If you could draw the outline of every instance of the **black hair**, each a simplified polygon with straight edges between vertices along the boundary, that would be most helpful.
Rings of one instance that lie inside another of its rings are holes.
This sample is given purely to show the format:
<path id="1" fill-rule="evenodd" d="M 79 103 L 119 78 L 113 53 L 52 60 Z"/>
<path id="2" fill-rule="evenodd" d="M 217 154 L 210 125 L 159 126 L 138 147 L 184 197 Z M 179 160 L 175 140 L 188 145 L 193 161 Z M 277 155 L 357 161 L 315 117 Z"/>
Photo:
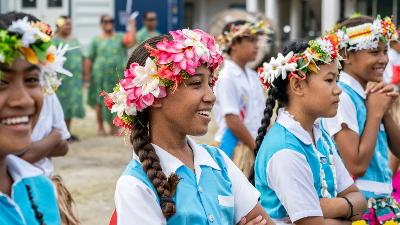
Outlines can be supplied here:
<path id="1" fill-rule="evenodd" d="M 2 14 L 0 14 L 0 29 L 7 29 L 12 23 L 12 22 L 17 20 L 22 19 L 25 17 L 27 17 L 29 22 L 30 21 L 35 22 L 40 21 L 39 19 L 34 16 L 33 15 L 21 12 L 20 12 L 13 11 Z"/>
<path id="2" fill-rule="evenodd" d="M 105 18 L 108 17 L 112 18 L 113 19 L 114 19 L 113 16 L 112 16 L 108 14 L 102 14 L 100 17 L 100 23 L 103 23 Z"/>
<path id="3" fill-rule="evenodd" d="M 257 154 L 270 125 L 276 104 L 280 107 L 287 105 L 289 100 L 288 89 L 289 79 L 284 79 L 280 76 L 276 79 L 275 79 L 268 92 L 268 96 L 265 104 L 264 115 L 261 121 L 261 125 L 258 130 L 258 134 L 256 138 L 256 146 L 254 150 L 255 157 Z M 298 42 L 293 42 L 283 48 L 282 54 L 286 56 L 289 52 L 300 53 L 307 49 L 309 43 L 305 41 L 296 41 Z M 254 185 L 254 169 L 250 173 L 249 179 Z"/>
<path id="4" fill-rule="evenodd" d="M 179 179 L 175 173 L 172 174 L 167 178 L 161 167 L 159 158 L 154 148 L 151 143 L 151 135 L 149 115 L 148 109 L 144 109 L 142 112 L 138 112 L 135 119 L 132 132 L 130 136 L 130 141 L 136 154 L 139 158 L 143 169 L 154 186 L 160 199 L 160 205 L 164 216 L 168 218 L 176 213 L 176 207 L 173 199 Z M 146 59 L 150 56 L 145 46 L 147 44 L 153 47 L 155 47 L 157 43 L 166 38 L 170 40 L 172 39 L 172 35 L 160 35 L 147 40 L 137 47 L 132 53 L 128 61 L 126 68 L 130 68 L 130 64 L 135 62 L 144 67 Z"/>
<path id="5" fill-rule="evenodd" d="M 230 31 L 232 26 L 244 25 L 245 24 L 249 22 L 245 20 L 235 20 L 237 21 L 230 22 L 225 25 L 222 31 L 222 35 L 225 35 L 225 33 Z M 241 43 L 244 38 L 247 38 L 245 37 L 237 37 L 233 39 L 231 45 L 238 43 Z M 228 55 L 232 54 L 231 53 L 231 46 L 230 46 L 226 49 L 225 50 Z"/>
<path id="6" fill-rule="evenodd" d="M 149 14 L 153 13 L 157 15 L 158 14 L 154 11 L 147 11 L 143 13 L 142 19 L 145 20 L 148 18 L 148 14 Z"/>

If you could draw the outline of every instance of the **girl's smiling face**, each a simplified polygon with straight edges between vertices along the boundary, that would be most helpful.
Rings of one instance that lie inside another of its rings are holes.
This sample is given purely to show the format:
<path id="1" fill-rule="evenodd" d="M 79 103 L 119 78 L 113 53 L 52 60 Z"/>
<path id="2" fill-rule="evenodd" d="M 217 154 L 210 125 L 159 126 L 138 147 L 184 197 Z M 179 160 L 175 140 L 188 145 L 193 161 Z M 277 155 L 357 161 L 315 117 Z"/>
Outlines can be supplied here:
<path id="1" fill-rule="evenodd" d="M 368 82 L 379 82 L 383 80 L 383 74 L 388 61 L 387 48 L 388 50 L 387 44 L 383 42 L 379 42 L 378 48 L 373 49 L 369 50 L 361 50 L 347 53 L 347 58 L 344 62 L 344 70 L 353 76 L 357 80 L 365 87 Z"/>
<path id="2" fill-rule="evenodd" d="M 189 135 L 198 136 L 206 134 L 208 130 L 208 125 L 211 120 L 211 111 L 216 99 L 212 89 L 213 89 L 212 81 L 213 79 L 209 69 L 204 66 L 202 66 L 196 69 L 196 74 L 183 81 L 174 92 L 169 92 L 167 96 L 160 100 L 160 104 L 155 104 L 152 108 L 152 114 L 155 113 L 162 117 L 156 121 L 163 124 L 157 124 L 157 126 L 166 126 L 173 127 L 174 130 L 182 134 Z"/>
<path id="3" fill-rule="evenodd" d="M 43 93 L 39 82 L 40 70 L 38 66 L 31 64 L 25 60 L 21 59 L 16 59 L 13 63 L 11 67 L 2 63 L 0 66 L 1 71 L 0 84 L 0 155 L 13 154 L 18 154 L 24 151 L 26 147 L 30 144 L 31 136 L 31 131 L 38 119 L 43 102 Z"/>

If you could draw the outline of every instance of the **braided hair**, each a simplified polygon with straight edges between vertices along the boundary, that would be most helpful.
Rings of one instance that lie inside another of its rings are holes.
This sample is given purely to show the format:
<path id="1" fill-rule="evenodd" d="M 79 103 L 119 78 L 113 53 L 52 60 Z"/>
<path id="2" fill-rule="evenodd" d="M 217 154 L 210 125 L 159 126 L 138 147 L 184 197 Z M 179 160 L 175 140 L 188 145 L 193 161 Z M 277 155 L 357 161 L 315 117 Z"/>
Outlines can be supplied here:
<path id="1" fill-rule="evenodd" d="M 164 215 L 167 219 L 176 213 L 176 207 L 172 197 L 174 196 L 179 180 L 178 176 L 174 173 L 167 178 L 161 167 L 159 158 L 154 148 L 151 143 L 149 113 L 148 109 L 145 109 L 137 113 L 136 117 L 130 137 L 130 141 L 133 146 L 134 151 L 139 158 L 143 169 L 154 186 L 160 199 L 160 206 Z M 156 47 L 156 44 L 165 38 L 172 40 L 172 35 L 160 35 L 147 40 L 137 47 L 132 53 L 128 61 L 126 68 L 129 68 L 130 64 L 135 62 L 144 67 L 146 59 L 150 56 L 144 45 L 148 44 L 152 47 Z"/>
<path id="2" fill-rule="evenodd" d="M 256 157 L 264 138 L 268 130 L 274 111 L 276 104 L 280 107 L 287 105 L 289 101 L 288 90 L 289 79 L 284 79 L 284 81 L 280 75 L 273 83 L 273 86 L 269 87 L 268 96 L 265 104 L 264 115 L 261 121 L 261 125 L 258 130 L 258 134 L 256 138 L 256 146 L 254 150 L 254 153 Z M 295 53 L 303 52 L 308 46 L 308 42 L 304 41 L 299 41 L 291 43 L 283 49 L 282 54 L 285 55 L 292 51 Z M 254 186 L 255 179 L 254 169 L 250 173 L 249 179 Z"/>

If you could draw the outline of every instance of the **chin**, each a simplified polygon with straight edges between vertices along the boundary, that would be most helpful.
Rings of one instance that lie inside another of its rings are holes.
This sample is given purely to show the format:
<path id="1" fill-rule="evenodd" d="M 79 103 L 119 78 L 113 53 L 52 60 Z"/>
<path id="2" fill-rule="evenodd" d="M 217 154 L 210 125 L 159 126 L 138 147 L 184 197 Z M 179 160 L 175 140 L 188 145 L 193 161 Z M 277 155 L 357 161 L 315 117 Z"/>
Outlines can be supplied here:
<path id="1" fill-rule="evenodd" d="M 339 108 L 335 107 L 336 108 L 332 109 L 321 117 L 328 118 L 335 117 L 337 113 L 337 109 Z"/>
<path id="2" fill-rule="evenodd" d="M 204 128 L 201 128 L 193 129 L 186 133 L 189 135 L 192 136 L 201 136 L 205 135 L 208 131 L 208 126 Z"/>

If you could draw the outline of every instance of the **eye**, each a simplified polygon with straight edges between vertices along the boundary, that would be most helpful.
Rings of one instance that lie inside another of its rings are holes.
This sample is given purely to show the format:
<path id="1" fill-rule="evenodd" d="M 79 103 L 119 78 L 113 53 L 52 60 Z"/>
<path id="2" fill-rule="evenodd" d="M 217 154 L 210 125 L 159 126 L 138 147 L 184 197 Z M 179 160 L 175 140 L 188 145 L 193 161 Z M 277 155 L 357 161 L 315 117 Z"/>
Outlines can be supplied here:
<path id="1" fill-rule="evenodd" d="M 8 85 L 9 84 L 8 81 L 7 81 L 3 79 L 1 79 L 0 82 L 0 89 L 5 89 Z"/>
<path id="2" fill-rule="evenodd" d="M 38 86 L 40 82 L 38 75 L 30 75 L 26 77 L 24 81 L 28 86 L 33 87 Z"/>

